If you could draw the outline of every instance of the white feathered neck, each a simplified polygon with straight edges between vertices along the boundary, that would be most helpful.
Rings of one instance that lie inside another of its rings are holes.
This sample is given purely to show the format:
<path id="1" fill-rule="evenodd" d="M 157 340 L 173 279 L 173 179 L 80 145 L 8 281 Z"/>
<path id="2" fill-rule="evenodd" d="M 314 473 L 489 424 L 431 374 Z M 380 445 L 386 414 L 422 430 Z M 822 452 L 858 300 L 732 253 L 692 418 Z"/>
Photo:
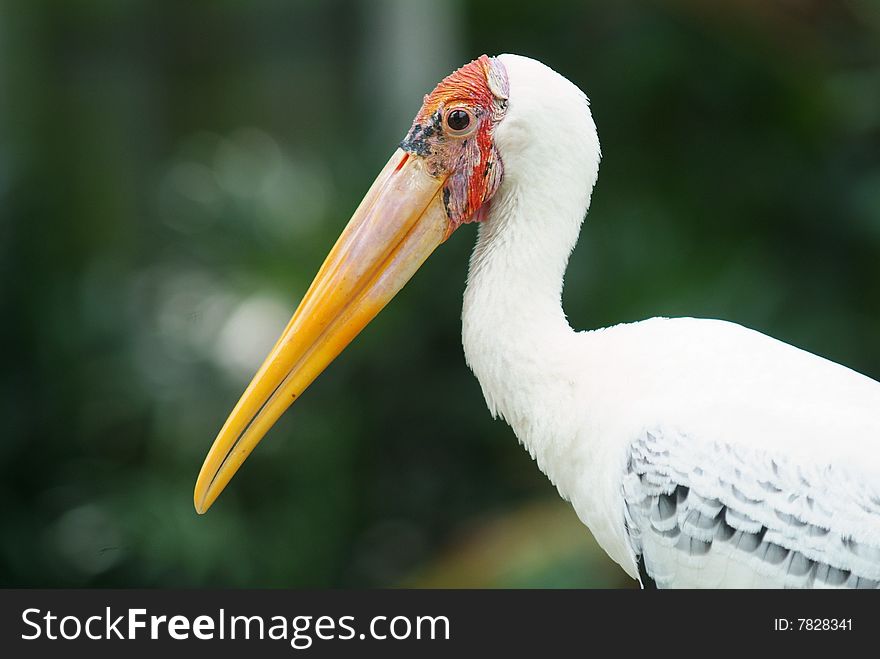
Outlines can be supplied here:
<path id="1" fill-rule="evenodd" d="M 510 93 L 508 113 L 496 130 L 495 138 L 504 166 L 504 179 L 492 202 L 487 219 L 481 224 L 477 243 L 472 256 L 463 308 L 463 342 L 466 359 L 481 384 L 490 411 L 505 418 L 545 473 L 555 482 L 559 476 L 553 468 L 553 457 L 565 454 L 555 438 L 546 436 L 544 422 L 553 420 L 557 438 L 559 415 L 552 409 L 569 399 L 567 346 L 576 351 L 573 332 L 566 319 L 561 304 L 564 273 L 589 204 L 591 192 L 597 177 L 600 154 L 598 139 L 586 96 L 575 85 L 539 62 L 516 55 L 500 55 L 509 77 Z"/>

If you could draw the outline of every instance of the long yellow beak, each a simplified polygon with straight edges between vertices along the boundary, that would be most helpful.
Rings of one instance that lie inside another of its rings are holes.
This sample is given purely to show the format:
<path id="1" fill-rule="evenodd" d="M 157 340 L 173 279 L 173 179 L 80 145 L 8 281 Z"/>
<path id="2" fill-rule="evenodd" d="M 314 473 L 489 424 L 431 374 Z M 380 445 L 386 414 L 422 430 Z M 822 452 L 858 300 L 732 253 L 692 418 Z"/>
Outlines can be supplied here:
<path id="1" fill-rule="evenodd" d="M 254 448 L 282 414 L 332 361 L 399 291 L 451 230 L 440 192 L 445 180 L 429 175 L 422 159 L 398 149 L 384 167 L 326 259 L 286 328 L 224 424 L 206 457 L 195 486 L 194 505 L 200 515 L 209 508 Z"/>

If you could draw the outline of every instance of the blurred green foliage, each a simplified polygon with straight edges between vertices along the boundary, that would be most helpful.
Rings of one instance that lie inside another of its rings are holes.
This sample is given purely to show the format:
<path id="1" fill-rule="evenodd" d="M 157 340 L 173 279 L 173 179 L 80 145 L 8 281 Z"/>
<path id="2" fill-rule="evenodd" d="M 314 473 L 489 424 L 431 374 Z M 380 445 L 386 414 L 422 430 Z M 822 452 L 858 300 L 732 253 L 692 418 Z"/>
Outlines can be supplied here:
<path id="1" fill-rule="evenodd" d="M 447 72 L 482 53 L 515 52 L 536 57 L 573 80 L 590 95 L 605 154 L 590 216 L 569 270 L 564 303 L 574 327 L 588 328 L 659 315 L 712 316 L 735 320 L 880 378 L 880 4 L 866 0 L 604 2 L 268 0 L 172 3 L 146 1 L 20 2 L 0 4 L 0 276 L 2 375 L 0 379 L 0 586 L 612 586 L 632 583 L 605 558 L 503 424 L 491 420 L 461 355 L 458 316 L 473 228 L 460 231 L 272 431 L 208 515 L 197 517 L 190 502 L 194 479 L 210 442 L 365 190 L 408 126 L 424 94 Z"/>

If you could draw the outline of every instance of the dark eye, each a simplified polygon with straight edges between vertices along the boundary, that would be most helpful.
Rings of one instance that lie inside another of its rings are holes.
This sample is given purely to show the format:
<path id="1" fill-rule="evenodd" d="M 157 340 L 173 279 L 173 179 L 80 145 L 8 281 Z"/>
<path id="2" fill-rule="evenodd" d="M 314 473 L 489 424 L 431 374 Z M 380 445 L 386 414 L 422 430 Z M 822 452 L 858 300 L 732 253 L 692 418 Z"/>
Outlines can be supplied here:
<path id="1" fill-rule="evenodd" d="M 446 119 L 446 123 L 450 130 L 456 133 L 461 133 L 466 131 L 471 126 L 472 120 L 470 113 L 464 109 L 456 108 L 447 113 Z"/>

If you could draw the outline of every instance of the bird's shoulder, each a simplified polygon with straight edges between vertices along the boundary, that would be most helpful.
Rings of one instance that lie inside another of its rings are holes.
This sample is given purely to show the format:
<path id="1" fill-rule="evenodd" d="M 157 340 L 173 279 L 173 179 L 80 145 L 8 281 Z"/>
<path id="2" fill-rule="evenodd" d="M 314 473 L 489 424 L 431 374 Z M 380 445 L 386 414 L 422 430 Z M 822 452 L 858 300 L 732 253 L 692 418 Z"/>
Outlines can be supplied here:
<path id="1" fill-rule="evenodd" d="M 660 426 L 728 444 L 773 447 L 787 455 L 809 459 L 821 456 L 828 460 L 858 464 L 868 462 L 880 472 L 880 383 L 846 367 L 737 324 L 718 320 L 686 318 L 654 319 L 608 328 L 589 341 L 589 368 L 598 376 L 590 378 L 584 399 L 601 401 L 603 408 L 614 410 L 626 407 L 628 430 L 620 436 L 627 444 L 638 430 Z"/>

